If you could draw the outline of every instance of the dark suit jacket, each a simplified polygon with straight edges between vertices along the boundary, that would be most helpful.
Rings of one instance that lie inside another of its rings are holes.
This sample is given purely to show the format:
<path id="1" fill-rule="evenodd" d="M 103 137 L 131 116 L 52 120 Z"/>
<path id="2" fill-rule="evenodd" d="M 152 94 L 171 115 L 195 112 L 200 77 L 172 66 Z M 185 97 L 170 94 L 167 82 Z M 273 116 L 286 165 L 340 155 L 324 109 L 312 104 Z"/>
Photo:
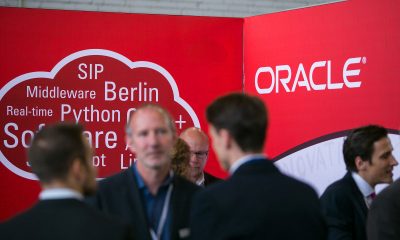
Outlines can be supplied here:
<path id="1" fill-rule="evenodd" d="M 235 173 L 229 178 L 213 185 L 195 195 L 191 220 L 192 239 L 196 240 L 229 239 L 242 240 L 263 239 L 269 239 L 292 240 L 297 239 L 312 240 L 316 239 L 321 240 L 325 239 L 325 228 L 317 195 L 313 189 L 307 185 L 284 175 L 269 161 L 265 159 L 255 160 L 239 167 Z"/>
<path id="2" fill-rule="evenodd" d="M 204 173 L 204 185 L 207 187 L 212 184 L 222 180 L 222 179 L 216 177 L 212 175 L 205 172 Z"/>
<path id="3" fill-rule="evenodd" d="M 321 197 L 321 204 L 323 212 L 325 216 L 328 227 L 328 240 L 346 239 L 353 240 L 366 240 L 366 228 L 365 228 L 368 209 L 363 196 L 353 179 L 349 171 L 343 178 L 330 185 L 325 191 Z"/>
<path id="4" fill-rule="evenodd" d="M 132 239 L 132 233 L 127 226 L 112 220 L 80 201 L 75 199 L 62 199 L 58 200 L 41 200 L 33 207 L 27 211 L 0 225 L 0 238 L 10 240 L 25 240 L 29 239 L 36 240 L 100 240 L 123 239 Z"/>
<path id="5" fill-rule="evenodd" d="M 118 218 L 124 222 L 133 226 L 136 239 L 145 240 L 151 240 L 148 222 L 146 216 L 145 210 L 134 174 L 131 168 L 100 182 L 98 191 L 93 203 L 102 211 L 110 215 Z M 171 198 L 172 211 L 171 234 L 171 239 L 184 239 L 184 236 L 189 234 L 189 220 L 192 197 L 196 191 L 201 188 L 184 179 L 174 174 L 173 183 L 174 186 Z"/>
<path id="6" fill-rule="evenodd" d="M 369 212 L 367 223 L 367 232 L 368 240 L 400 240 L 400 178 L 391 185 L 378 194 L 376 198 L 373 202 Z"/>

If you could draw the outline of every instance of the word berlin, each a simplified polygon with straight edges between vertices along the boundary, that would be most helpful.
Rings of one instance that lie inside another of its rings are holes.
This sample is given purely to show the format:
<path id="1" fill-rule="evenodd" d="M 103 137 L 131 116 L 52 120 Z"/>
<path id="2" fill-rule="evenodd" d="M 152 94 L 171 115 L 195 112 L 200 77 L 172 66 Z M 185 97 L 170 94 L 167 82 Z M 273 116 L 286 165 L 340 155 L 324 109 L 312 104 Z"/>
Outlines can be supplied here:
<path id="1" fill-rule="evenodd" d="M 42 86 L 26 86 L 26 97 L 29 98 L 62 99 L 95 99 L 96 97 L 96 92 L 93 90 L 80 90 L 62 89 L 61 90 L 59 86 L 48 87 L 48 86 L 42 88 Z"/>

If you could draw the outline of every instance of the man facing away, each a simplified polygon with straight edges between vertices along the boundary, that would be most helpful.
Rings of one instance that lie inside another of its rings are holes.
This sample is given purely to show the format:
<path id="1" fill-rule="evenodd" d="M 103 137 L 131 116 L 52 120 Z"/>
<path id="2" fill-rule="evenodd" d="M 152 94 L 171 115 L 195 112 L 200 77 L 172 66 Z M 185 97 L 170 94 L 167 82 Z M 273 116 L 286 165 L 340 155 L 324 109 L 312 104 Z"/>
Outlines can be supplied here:
<path id="1" fill-rule="evenodd" d="M 151 104 L 147 104 L 138 108 L 129 118 L 126 131 L 126 142 L 132 152 L 136 154 L 136 163 L 125 171 L 99 182 L 99 189 L 94 204 L 103 211 L 120 219 L 134 227 L 136 238 L 142 240 L 159 239 L 163 240 L 188 238 L 190 234 L 189 220 L 192 196 L 200 188 L 179 176 L 173 174 L 171 170 L 171 156 L 177 137 L 174 123 L 168 112 L 159 106 Z"/>
<path id="2" fill-rule="evenodd" d="M 348 171 L 343 178 L 330 185 L 325 191 L 321 197 L 321 203 L 328 227 L 328 240 L 343 239 L 366 240 L 366 219 L 369 207 L 375 195 L 374 189 L 377 184 L 382 183 L 392 183 L 392 171 L 394 166 L 398 164 L 392 153 L 393 149 L 386 129 L 382 127 L 374 125 L 370 125 L 355 129 L 346 138 L 343 145 L 343 152 L 345 164 Z"/>
<path id="3" fill-rule="evenodd" d="M 27 239 L 48 240 L 52 239 L 63 240 L 90 240 L 133 239 L 129 227 L 106 217 L 85 204 L 82 200 L 84 195 L 93 193 L 96 189 L 95 170 L 92 164 L 92 153 L 87 141 L 83 136 L 81 127 L 74 124 L 58 124 L 44 127 L 36 134 L 29 149 L 29 162 L 33 171 L 37 176 L 40 182 L 42 190 L 39 196 L 40 201 L 30 209 L 0 226 L 0 238 L 10 240 L 23 240 Z"/>
<path id="4" fill-rule="evenodd" d="M 212 140 L 212 145 L 222 167 L 230 172 L 230 177 L 205 189 L 195 196 L 193 213 L 191 219 L 192 236 L 194 240 L 215 239 L 221 240 L 228 239 L 281 239 L 285 240 L 302 239 L 306 240 L 325 239 L 325 229 L 316 192 L 309 186 L 283 174 L 262 154 L 268 122 L 267 112 L 262 101 L 258 98 L 238 93 L 234 93 L 222 97 L 216 100 L 207 108 L 206 115 L 209 125 L 210 136 Z"/>
<path id="5" fill-rule="evenodd" d="M 392 184 L 379 193 L 376 198 L 373 202 L 368 215 L 367 224 L 367 240 L 400 240 L 400 177 Z"/>
<path id="6" fill-rule="evenodd" d="M 189 174 L 191 181 L 195 183 L 200 186 L 208 186 L 213 183 L 220 181 L 221 179 L 217 178 L 212 175 L 205 172 L 204 169 L 208 158 L 209 148 L 209 142 L 208 137 L 200 128 L 192 127 L 187 129 L 181 133 L 180 138 L 184 140 L 190 147 L 191 155 L 189 163 L 190 167 L 190 174 Z"/>

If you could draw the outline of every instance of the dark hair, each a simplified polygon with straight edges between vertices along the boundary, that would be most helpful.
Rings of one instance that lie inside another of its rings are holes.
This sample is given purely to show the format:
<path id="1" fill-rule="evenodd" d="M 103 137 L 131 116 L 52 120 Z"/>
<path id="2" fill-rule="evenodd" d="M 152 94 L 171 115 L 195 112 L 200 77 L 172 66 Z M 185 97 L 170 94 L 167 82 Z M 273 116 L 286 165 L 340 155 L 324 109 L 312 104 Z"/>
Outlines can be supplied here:
<path id="1" fill-rule="evenodd" d="M 172 158 L 172 168 L 175 173 L 186 178 L 188 173 L 190 157 L 191 155 L 190 149 L 187 143 L 183 140 L 179 138 L 178 138 L 174 146 Z"/>
<path id="2" fill-rule="evenodd" d="M 358 155 L 363 161 L 367 161 L 371 162 L 371 158 L 374 150 L 374 143 L 379 140 L 383 138 L 387 137 L 388 131 L 384 128 L 380 126 L 374 125 L 367 125 L 369 126 L 364 126 L 353 130 L 347 137 L 344 142 L 343 147 L 343 153 L 346 166 L 347 170 L 357 172 L 357 169 L 355 163 L 355 159 Z"/>
<path id="3" fill-rule="evenodd" d="M 206 116 L 209 123 L 218 131 L 225 128 L 233 137 L 236 142 L 243 151 L 262 151 L 264 145 L 268 121 L 267 111 L 265 105 L 259 98 L 240 93 L 233 93 L 221 97 L 215 100 L 206 110 Z"/>
<path id="4" fill-rule="evenodd" d="M 28 151 L 28 157 L 33 173 L 35 173 L 41 182 L 48 183 L 56 179 L 59 180 L 65 180 L 68 172 L 74 160 L 79 159 L 86 164 L 87 152 L 87 148 L 83 139 L 83 129 L 80 125 L 74 124 L 60 123 L 43 127 L 35 136 Z"/>

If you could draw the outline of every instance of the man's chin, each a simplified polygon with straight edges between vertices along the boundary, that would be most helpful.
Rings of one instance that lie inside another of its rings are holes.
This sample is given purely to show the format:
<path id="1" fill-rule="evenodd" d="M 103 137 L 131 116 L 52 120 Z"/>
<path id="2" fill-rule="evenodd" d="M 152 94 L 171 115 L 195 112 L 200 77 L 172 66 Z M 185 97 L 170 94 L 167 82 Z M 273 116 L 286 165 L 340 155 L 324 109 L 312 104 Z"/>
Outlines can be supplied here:
<path id="1" fill-rule="evenodd" d="M 389 184 L 393 183 L 393 177 L 391 176 L 389 176 L 387 177 L 381 181 L 379 182 L 382 184 Z"/>
<path id="2" fill-rule="evenodd" d="M 158 161 L 156 162 L 149 162 L 146 164 L 145 164 L 147 168 L 155 170 L 160 170 L 164 169 L 169 166 L 169 165 L 163 162 Z"/>

